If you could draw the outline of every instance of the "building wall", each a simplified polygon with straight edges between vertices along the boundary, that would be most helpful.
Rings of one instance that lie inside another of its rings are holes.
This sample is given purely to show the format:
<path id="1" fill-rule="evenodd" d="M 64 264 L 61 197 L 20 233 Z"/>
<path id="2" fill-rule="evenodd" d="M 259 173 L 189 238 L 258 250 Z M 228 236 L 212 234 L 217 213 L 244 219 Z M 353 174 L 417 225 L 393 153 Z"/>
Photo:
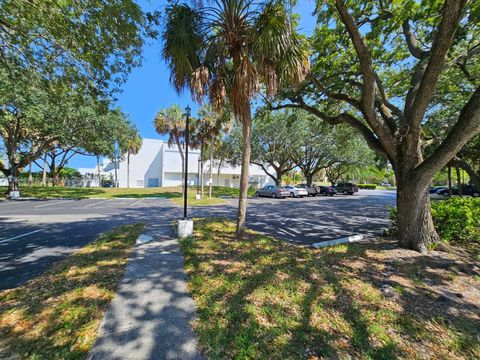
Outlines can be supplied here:
<path id="1" fill-rule="evenodd" d="M 161 186 L 162 152 L 163 141 L 155 139 L 143 139 L 142 147 L 137 155 L 130 155 L 130 168 L 129 187 L 134 188 L 140 188 L 147 187 L 154 182 L 157 186 Z M 118 172 L 119 187 L 127 187 L 127 162 L 126 155 L 124 155 L 124 159 L 120 162 Z"/>
<path id="2" fill-rule="evenodd" d="M 143 139 L 143 144 L 138 154 L 134 155 L 130 155 L 130 177 L 129 188 L 181 186 L 182 182 L 182 160 L 176 146 L 169 147 L 167 143 L 162 140 L 156 139 Z M 213 168 L 213 185 L 233 187 L 239 187 L 240 179 L 240 167 L 234 167 L 227 165 L 221 167 L 220 172 L 220 177 L 217 176 L 218 170 L 218 166 L 214 161 Z M 196 149 L 189 149 L 188 165 L 188 185 L 193 186 L 198 184 L 198 171 L 200 151 Z M 251 186 L 260 187 L 272 182 L 262 169 L 255 165 L 250 165 L 250 176 Z M 127 160 L 125 154 L 123 160 L 119 163 L 118 174 L 119 187 L 127 188 Z M 209 161 L 204 162 L 204 184 L 208 186 L 209 174 Z M 114 174 L 114 169 L 108 172 Z"/>

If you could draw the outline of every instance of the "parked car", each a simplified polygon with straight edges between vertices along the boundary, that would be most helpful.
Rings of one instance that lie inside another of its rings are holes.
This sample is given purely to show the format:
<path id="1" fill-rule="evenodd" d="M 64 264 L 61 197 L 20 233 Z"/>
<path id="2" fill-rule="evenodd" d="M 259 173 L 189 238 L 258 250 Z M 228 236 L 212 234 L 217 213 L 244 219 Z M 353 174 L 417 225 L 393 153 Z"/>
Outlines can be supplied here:
<path id="1" fill-rule="evenodd" d="M 335 187 L 337 193 L 341 193 L 345 195 L 353 195 L 354 193 L 359 191 L 359 190 L 356 184 L 351 182 L 338 182 Z"/>
<path id="2" fill-rule="evenodd" d="M 442 186 L 434 186 L 436 187 L 431 187 L 429 191 L 430 194 L 437 194 L 439 190 L 440 191 L 444 189 L 447 189 L 447 194 L 448 192 L 448 187 Z"/>
<path id="3" fill-rule="evenodd" d="M 304 197 L 309 195 L 307 189 L 291 185 L 288 185 L 284 187 L 284 188 L 289 191 L 291 197 Z"/>
<path id="4" fill-rule="evenodd" d="M 311 185 L 309 186 L 306 184 L 298 184 L 297 187 L 306 189 L 307 191 L 309 196 L 316 196 L 318 193 L 317 187 L 315 185 Z"/>
<path id="5" fill-rule="evenodd" d="M 290 197 L 290 192 L 284 188 L 279 186 L 273 185 L 267 185 L 260 189 L 255 192 L 255 196 L 258 197 L 262 197 L 281 198 Z"/>
<path id="6" fill-rule="evenodd" d="M 473 185 L 462 185 L 462 195 L 468 196 L 479 197 L 480 195 L 480 190 L 475 188 Z M 449 191 L 448 187 L 436 191 L 438 195 L 448 196 L 449 195 Z M 452 186 L 452 195 L 458 195 L 458 187 L 456 186 Z"/>
<path id="7" fill-rule="evenodd" d="M 331 186 L 319 186 L 318 185 L 317 190 L 320 195 L 327 196 L 333 196 L 337 193 L 335 188 Z"/>

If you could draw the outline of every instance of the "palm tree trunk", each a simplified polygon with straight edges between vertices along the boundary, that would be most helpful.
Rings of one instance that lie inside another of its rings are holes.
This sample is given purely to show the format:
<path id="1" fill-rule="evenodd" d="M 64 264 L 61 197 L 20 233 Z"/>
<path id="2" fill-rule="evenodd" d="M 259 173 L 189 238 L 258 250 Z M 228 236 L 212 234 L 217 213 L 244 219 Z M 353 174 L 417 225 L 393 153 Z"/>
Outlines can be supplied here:
<path id="1" fill-rule="evenodd" d="M 129 188 L 129 173 L 130 157 L 130 152 L 127 152 L 127 188 Z"/>
<path id="2" fill-rule="evenodd" d="M 241 170 L 240 187 L 239 204 L 237 218 L 237 235 L 239 238 L 243 237 L 245 231 L 246 223 L 247 200 L 248 192 L 249 169 L 251 153 L 251 114 L 249 101 L 247 101 L 248 106 L 243 117 L 243 142 L 242 157 Z"/>
<path id="3" fill-rule="evenodd" d="M 220 186 L 219 183 L 220 180 L 219 179 L 221 172 L 221 168 L 222 162 L 220 159 L 219 164 L 217 170 L 217 187 Z"/>
<path id="4" fill-rule="evenodd" d="M 203 145 L 202 143 L 200 150 L 201 151 L 200 156 L 200 170 L 201 192 L 201 196 L 203 199 L 204 193 L 204 180 L 203 163 Z"/>
<path id="5" fill-rule="evenodd" d="M 177 147 L 181 157 L 182 176 L 181 186 L 182 188 L 182 196 L 186 189 L 184 189 L 185 175 L 185 158 L 180 140 L 177 136 L 175 139 L 175 140 Z"/>
<path id="6" fill-rule="evenodd" d="M 213 177 L 213 151 L 214 141 L 214 137 L 212 136 L 210 147 L 210 159 L 209 178 L 209 198 L 213 197 L 212 196 Z"/>

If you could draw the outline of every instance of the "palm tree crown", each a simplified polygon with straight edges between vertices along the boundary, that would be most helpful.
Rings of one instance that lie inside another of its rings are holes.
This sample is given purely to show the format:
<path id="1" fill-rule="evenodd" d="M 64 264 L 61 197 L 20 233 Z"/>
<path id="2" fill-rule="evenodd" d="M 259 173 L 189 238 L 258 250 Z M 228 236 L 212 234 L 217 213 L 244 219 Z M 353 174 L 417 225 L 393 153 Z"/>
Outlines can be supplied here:
<path id="1" fill-rule="evenodd" d="M 284 1 L 220 0 L 213 0 L 210 6 L 195 6 L 199 2 L 194 0 L 194 6 L 176 3 L 167 7 L 167 19 L 163 34 L 163 55 L 170 69 L 170 80 L 179 93 L 186 88 L 190 89 L 193 98 L 200 103 L 206 95 L 215 110 L 220 111 L 228 98 L 234 114 L 243 125 L 243 145 L 239 203 L 237 221 L 237 235 L 242 236 L 245 228 L 246 203 L 248 188 L 248 173 L 250 160 L 251 114 L 251 99 L 260 91 L 262 83 L 268 96 L 274 95 L 280 86 L 300 83 L 305 77 L 309 67 L 308 56 L 308 44 L 305 38 L 297 33 Z"/>

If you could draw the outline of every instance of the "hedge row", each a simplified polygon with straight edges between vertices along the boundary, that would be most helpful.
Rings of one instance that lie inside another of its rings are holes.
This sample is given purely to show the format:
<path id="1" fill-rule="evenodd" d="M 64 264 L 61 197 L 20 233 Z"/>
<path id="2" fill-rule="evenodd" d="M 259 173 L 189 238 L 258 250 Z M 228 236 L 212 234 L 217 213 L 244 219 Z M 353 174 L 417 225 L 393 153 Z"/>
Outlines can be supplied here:
<path id="1" fill-rule="evenodd" d="M 447 242 L 456 242 L 475 241 L 480 242 L 480 198 L 453 198 L 445 200 L 432 201 L 432 214 L 434 225 L 442 239 Z M 396 208 L 389 208 L 389 215 L 393 226 L 392 231 L 396 231 L 397 217 Z"/>
<path id="2" fill-rule="evenodd" d="M 372 190 L 376 189 L 377 185 L 375 184 L 357 184 L 358 188 L 361 189 L 368 189 Z"/>

